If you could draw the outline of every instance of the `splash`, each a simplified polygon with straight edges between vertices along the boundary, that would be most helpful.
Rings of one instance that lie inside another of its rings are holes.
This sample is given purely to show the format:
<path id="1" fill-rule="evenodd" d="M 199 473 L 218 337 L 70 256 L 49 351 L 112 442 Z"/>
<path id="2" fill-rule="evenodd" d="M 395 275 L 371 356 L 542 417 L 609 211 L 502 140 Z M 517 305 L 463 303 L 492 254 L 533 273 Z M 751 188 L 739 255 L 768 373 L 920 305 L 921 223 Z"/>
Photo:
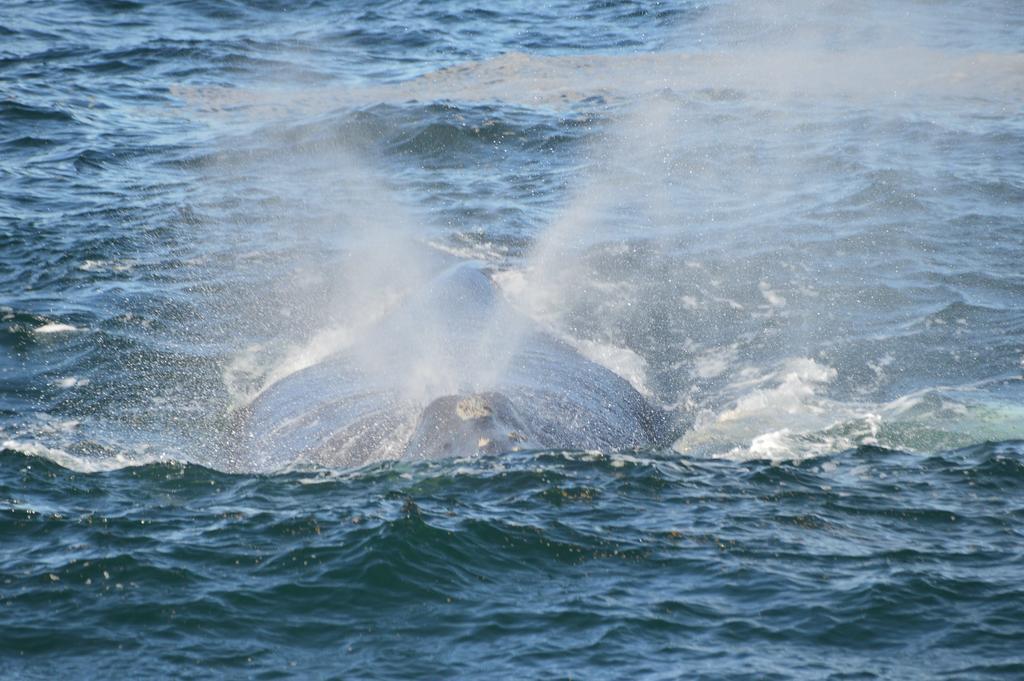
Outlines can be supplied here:
<path id="1" fill-rule="evenodd" d="M 902 196 L 890 187 L 940 164 L 941 150 L 917 143 L 908 162 L 872 159 L 881 185 L 851 201 L 807 193 L 802 186 L 816 186 L 842 197 L 848 166 L 823 159 L 838 139 L 849 139 L 865 106 L 902 125 L 924 109 L 952 121 L 965 110 L 998 115 L 1021 91 L 1020 54 L 983 54 L 938 49 L 933 17 L 916 6 L 893 11 L 880 5 L 845 6 L 814 1 L 769 4 L 740 2 L 709 12 L 710 52 L 626 57 L 614 67 L 595 57 L 594 91 L 613 96 L 585 154 L 589 169 L 578 178 L 557 218 L 538 235 L 524 268 L 526 282 L 513 289 L 519 306 L 585 344 L 617 347 L 653 366 L 653 391 L 687 431 L 675 445 L 680 452 L 707 451 L 736 458 L 798 459 L 867 443 L 919 449 L 967 444 L 980 436 L 1020 437 L 1020 422 L 1003 409 L 995 427 L 976 416 L 993 412 L 986 402 L 951 401 L 964 429 L 935 426 L 932 412 L 912 414 L 913 428 L 899 409 L 900 375 L 935 373 L 910 346 L 894 361 L 888 350 L 867 358 L 856 324 L 875 327 L 876 338 L 919 323 L 917 306 L 907 299 L 893 311 L 884 285 L 868 294 L 848 280 L 863 281 L 881 271 L 894 280 L 914 279 L 914 261 L 878 258 L 887 251 L 909 255 L 936 247 L 912 231 L 929 207 L 914 190 Z M 541 87 L 550 86 L 557 62 L 514 59 L 485 67 L 503 71 L 536 68 Z M 956 351 L 949 371 L 938 380 L 957 378 Z M 682 370 L 689 365 L 693 384 L 684 385 Z M 935 343 L 921 333 L 918 344 Z M 834 200 L 840 208 L 820 209 Z M 894 401 L 871 399 L 896 394 Z"/>
<path id="2" fill-rule="evenodd" d="M 650 54 L 537 56 L 512 53 L 439 71 L 403 83 L 300 92 L 293 88 L 231 91 L 178 89 L 179 94 L 210 114 L 244 111 L 278 132 L 283 120 L 379 102 L 456 100 L 513 102 L 539 108 L 585 111 L 590 129 L 578 171 L 555 218 L 539 229 L 523 261 L 510 260 L 492 243 L 477 248 L 498 271 L 494 278 L 516 307 L 592 360 L 611 369 L 673 414 L 681 434 L 675 449 L 741 458 L 797 458 L 862 444 L 960 443 L 959 436 L 902 439 L 898 401 L 918 388 L 900 380 L 913 374 L 937 384 L 950 378 L 890 334 L 922 324 L 919 301 L 883 281 L 866 283 L 882 270 L 890 281 L 916 281 L 912 255 L 936 246 L 914 231 L 936 200 L 923 194 L 942 153 L 929 143 L 902 140 L 909 159 L 887 159 L 878 142 L 927 115 L 952 119 L 972 107 L 982 114 L 1002 111 L 1024 92 L 1020 55 L 987 53 L 942 43 L 923 8 L 894 12 L 880 5 L 841 6 L 825 2 L 792 2 L 774 6 L 745 2 L 712 9 L 698 27 L 707 42 Z M 426 286 L 439 267 L 438 250 L 466 254 L 431 226 L 429 212 L 411 207 L 391 188 L 360 139 L 315 140 L 285 125 L 290 151 L 257 168 L 244 159 L 234 175 L 255 175 L 264 193 L 291 196 L 297 209 L 266 220 L 278 233 L 299 234 L 316 254 L 299 262 L 276 306 L 301 327 L 240 351 L 225 373 L 235 404 L 244 405 L 268 387 L 346 347 L 396 303 Z M 409 350 L 422 358 L 409 373 L 406 398 L 422 401 L 467 384 L 484 385 L 514 353 L 498 350 L 486 369 L 443 366 L 429 338 L 453 320 L 424 314 L 416 330 L 428 340 Z M 518 330 L 492 318 L 481 336 L 482 344 L 514 349 Z M 871 338 L 891 339 L 896 348 L 870 348 Z M 973 402 L 949 402 L 973 414 Z M 916 343 L 932 342 L 922 331 Z"/>

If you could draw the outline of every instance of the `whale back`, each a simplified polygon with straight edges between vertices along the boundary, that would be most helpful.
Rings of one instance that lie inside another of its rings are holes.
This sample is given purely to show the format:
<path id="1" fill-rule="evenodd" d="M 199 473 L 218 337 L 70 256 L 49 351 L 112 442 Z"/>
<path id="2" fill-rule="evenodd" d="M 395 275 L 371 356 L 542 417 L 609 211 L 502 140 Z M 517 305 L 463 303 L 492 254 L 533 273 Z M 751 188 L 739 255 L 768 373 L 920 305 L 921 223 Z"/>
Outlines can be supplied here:
<path id="1" fill-rule="evenodd" d="M 353 345 L 266 388 L 245 411 L 248 448 L 258 470 L 274 470 L 299 461 L 332 467 L 352 467 L 383 459 L 451 457 L 521 449 L 621 450 L 660 446 L 670 441 L 664 415 L 622 378 L 586 358 L 512 309 L 477 265 L 463 264 L 449 269 L 390 312 Z"/>

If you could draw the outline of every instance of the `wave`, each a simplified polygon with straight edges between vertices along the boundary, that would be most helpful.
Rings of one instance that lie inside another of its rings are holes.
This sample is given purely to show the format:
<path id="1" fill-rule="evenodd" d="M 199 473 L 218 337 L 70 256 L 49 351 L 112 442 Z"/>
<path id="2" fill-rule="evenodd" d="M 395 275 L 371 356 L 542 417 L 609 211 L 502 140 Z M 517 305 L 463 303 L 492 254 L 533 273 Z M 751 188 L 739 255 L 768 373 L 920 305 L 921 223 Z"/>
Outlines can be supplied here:
<path id="1" fill-rule="evenodd" d="M 159 455 L 117 454 L 102 457 L 78 456 L 61 449 L 29 440 L 8 439 L 0 442 L 0 448 L 6 453 L 15 453 L 28 457 L 43 459 L 68 470 L 80 473 L 94 473 L 148 466 L 153 464 L 172 465 L 180 462 Z"/>
<path id="2" fill-rule="evenodd" d="M 677 665 L 682 654 L 698 658 L 710 676 L 748 676 L 752 659 L 726 654 L 738 644 L 765 643 L 757 669 L 813 679 L 852 664 L 888 677 L 913 675 L 890 655 L 892 647 L 925 645 L 928 672 L 971 669 L 1017 670 L 1007 659 L 1020 632 L 1018 611 L 1022 593 L 1012 567 L 1019 558 L 1010 505 L 1024 490 L 1024 442 L 1017 441 L 922 457 L 867 446 L 823 461 L 780 464 L 707 460 L 673 456 L 540 453 L 408 466 L 387 463 L 354 475 L 329 472 L 231 476 L 197 466 L 163 463 L 85 476 L 23 454 L 0 454 L 4 538 L 5 610 L 11 621 L 0 652 L 24 664 L 26 678 L 44 677 L 50 660 L 83 675 L 109 664 L 157 679 L 171 669 L 184 673 L 290 670 L 307 676 L 358 675 L 370 668 L 397 678 L 475 673 L 513 677 L 552 656 L 631 677 L 641 645 L 644 664 Z M 711 660 L 687 647 L 694 637 L 715 651 Z M 54 607 L 74 610 L 75 617 L 53 617 Z"/>

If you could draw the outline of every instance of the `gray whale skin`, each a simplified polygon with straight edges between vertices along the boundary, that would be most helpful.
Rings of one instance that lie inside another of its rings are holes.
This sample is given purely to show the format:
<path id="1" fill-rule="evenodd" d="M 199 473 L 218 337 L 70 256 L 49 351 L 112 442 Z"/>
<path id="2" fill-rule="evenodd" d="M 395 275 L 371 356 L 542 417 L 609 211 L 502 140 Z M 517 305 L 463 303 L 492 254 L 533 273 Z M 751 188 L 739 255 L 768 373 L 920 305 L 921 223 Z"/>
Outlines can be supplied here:
<path id="1" fill-rule="evenodd" d="M 353 467 L 384 459 L 427 459 L 538 449 L 622 451 L 666 446 L 672 441 L 664 412 L 648 403 L 627 381 L 586 358 L 512 309 L 477 264 L 461 263 L 445 270 L 425 288 L 394 308 L 350 346 L 269 386 L 242 411 L 246 467 L 272 472 L 298 463 L 330 467 Z"/>

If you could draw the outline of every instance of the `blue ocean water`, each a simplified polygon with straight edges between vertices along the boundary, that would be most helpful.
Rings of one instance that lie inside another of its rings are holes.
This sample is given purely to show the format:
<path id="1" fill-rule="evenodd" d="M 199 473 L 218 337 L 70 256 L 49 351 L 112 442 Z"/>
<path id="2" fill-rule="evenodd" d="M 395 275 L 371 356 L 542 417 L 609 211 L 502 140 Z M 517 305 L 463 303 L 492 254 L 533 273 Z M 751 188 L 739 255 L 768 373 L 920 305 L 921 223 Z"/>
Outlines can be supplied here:
<path id="1" fill-rule="evenodd" d="M 119 673 L 135 678 L 1021 678 L 1024 674 L 1024 10 L 1018 1 L 784 2 L 515 2 L 487 8 L 467 2 L 7 2 L 0 10 L 0 538 L 0 676 L 13 679 L 90 678 Z M 627 380 L 671 421 L 674 444 L 651 451 L 525 451 L 429 462 L 373 460 L 356 469 L 298 463 L 275 474 L 258 474 L 237 446 L 239 413 L 268 386 L 341 348 L 402 288 L 407 252 L 482 263 L 511 303 L 585 355 Z"/>

